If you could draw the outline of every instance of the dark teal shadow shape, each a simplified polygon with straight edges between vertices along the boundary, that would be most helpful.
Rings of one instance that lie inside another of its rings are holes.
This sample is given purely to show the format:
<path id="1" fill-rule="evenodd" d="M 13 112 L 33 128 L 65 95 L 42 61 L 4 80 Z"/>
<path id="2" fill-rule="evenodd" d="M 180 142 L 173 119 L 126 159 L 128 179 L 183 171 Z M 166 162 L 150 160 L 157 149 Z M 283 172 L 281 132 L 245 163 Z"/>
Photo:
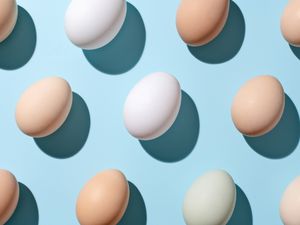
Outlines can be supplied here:
<path id="1" fill-rule="evenodd" d="M 16 210 L 15 211 L 12 216 L 5 225 L 38 225 L 39 223 L 39 216 L 38 207 L 35 199 L 31 191 L 23 184 L 19 182 L 19 192 L 20 190 L 19 198 Z"/>
<path id="2" fill-rule="evenodd" d="M 217 64 L 226 62 L 233 58 L 239 51 L 242 45 L 244 40 L 246 27 L 244 17 L 239 7 L 235 2 L 231 1 L 230 6 L 228 18 L 226 23 L 223 29 L 219 35 L 213 40 L 209 43 L 203 46 L 196 47 L 188 46 L 189 51 L 194 57 L 203 62 L 211 64 Z"/>
<path id="3" fill-rule="evenodd" d="M 18 6 L 18 16 L 16 24 L 11 34 L 4 41 L 0 43 L 0 68 L 7 70 L 14 70 L 20 68 L 26 64 L 32 57 L 35 50 L 37 38 L 36 30 L 33 19 L 27 11 L 23 7 Z"/>
<path id="4" fill-rule="evenodd" d="M 227 225 L 253 225 L 253 217 L 250 203 L 246 195 L 241 188 L 237 185 L 236 186 L 236 203 L 235 208 L 233 214 L 230 219 Z"/>
<path id="5" fill-rule="evenodd" d="M 296 46 L 289 45 L 290 48 L 296 57 L 300 60 L 300 48 L 298 47 L 294 47 Z"/>
<path id="6" fill-rule="evenodd" d="M 98 70 L 104 73 L 112 75 L 118 75 L 126 72 L 133 68 L 138 62 L 141 57 L 144 50 L 146 39 L 146 31 L 144 23 L 142 18 L 138 10 L 131 4 L 127 2 L 127 12 L 125 20 L 123 25 L 119 33 L 110 43 L 103 47 L 95 50 L 82 50 L 86 58 L 91 65 Z"/>
<path id="7" fill-rule="evenodd" d="M 182 91 L 182 97 L 180 109 L 177 117 L 174 123 L 171 127 L 166 133 L 159 137 L 153 140 L 147 141 L 139 141 L 141 145 L 147 153 L 156 159 L 165 162 L 176 162 L 182 160 L 190 154 L 194 148 L 197 142 L 199 134 L 200 126 L 200 122 L 198 113 L 197 108 L 194 102 L 190 96 L 186 92 Z"/>
<path id="8" fill-rule="evenodd" d="M 146 225 L 147 223 L 147 215 L 145 203 L 141 194 L 137 187 L 132 183 L 129 180 L 129 185 L 130 193 L 129 202 L 126 210 L 125 213 L 122 218 L 118 224 L 119 225 Z"/>
<path id="9" fill-rule="evenodd" d="M 243 136 L 249 146 L 256 152 L 261 155 L 267 158 L 274 159 L 278 159 L 283 158 L 291 154 L 296 148 L 298 144 L 300 135 L 300 124 L 299 115 L 296 107 L 290 98 L 286 93 L 285 96 L 285 108 L 282 116 L 279 122 L 273 130 L 266 134 L 262 136 L 258 137 L 251 137 Z"/>
<path id="10" fill-rule="evenodd" d="M 78 94 L 73 92 L 73 100 L 71 110 L 66 120 L 62 126 L 54 133 L 46 137 L 40 138 L 33 138 L 38 147 L 45 153 L 55 158 L 60 158 L 62 159 L 71 157 L 78 153 L 83 147 L 87 140 L 90 128 L 90 116 L 88 108 L 84 100 Z"/>

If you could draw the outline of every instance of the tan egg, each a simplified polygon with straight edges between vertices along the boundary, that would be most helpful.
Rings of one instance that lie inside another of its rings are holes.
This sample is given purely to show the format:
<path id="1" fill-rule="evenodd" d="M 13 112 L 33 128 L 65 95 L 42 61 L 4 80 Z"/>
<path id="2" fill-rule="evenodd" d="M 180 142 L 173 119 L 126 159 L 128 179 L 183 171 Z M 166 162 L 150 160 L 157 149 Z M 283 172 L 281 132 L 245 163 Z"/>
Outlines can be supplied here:
<path id="1" fill-rule="evenodd" d="M 87 183 L 80 192 L 77 200 L 76 211 L 77 217 L 81 225 L 115 225 L 119 222 L 123 215 L 127 207 L 129 198 L 129 188 L 127 180 L 123 173 L 117 170 L 110 169 L 99 173 L 89 181 Z"/>
<path id="2" fill-rule="evenodd" d="M 16 120 L 17 124 L 21 131 L 30 136 L 35 137 L 44 137 L 49 135 L 53 133 L 63 124 L 67 117 L 70 111 L 72 103 L 72 91 L 70 86 L 67 81 L 61 78 L 57 77 L 47 77 L 35 83 L 26 90 L 22 95 L 16 107 Z"/>
<path id="3" fill-rule="evenodd" d="M 284 10 L 281 20 L 281 31 L 285 39 L 292 45 L 298 47 L 300 46 L 300 0 L 290 0 L 288 4 Z"/>
<path id="4" fill-rule="evenodd" d="M 260 136 L 272 130 L 276 126 L 280 119 L 282 115 L 284 109 L 285 101 L 285 94 L 283 88 L 281 84 L 275 77 L 267 75 L 262 76 L 258 76 L 246 82 L 240 89 L 235 97 L 233 102 L 231 111 L 232 119 L 237 129 L 243 134 L 247 136 Z"/>
<path id="5" fill-rule="evenodd" d="M 19 186 L 17 181 L 14 175 L 8 171 L 0 169 L 0 224 L 2 225 L 7 222 L 10 217 L 11 217 L 17 206 L 18 201 L 19 197 Z"/>
<path id="6" fill-rule="evenodd" d="M 180 6 L 177 11 L 176 23 L 178 32 L 181 37 L 186 44 L 193 46 L 199 46 L 204 45 L 213 40 L 222 30 L 227 20 L 229 12 L 230 0 L 181 0 Z"/>
<path id="7" fill-rule="evenodd" d="M 16 23 L 17 19 L 18 11 L 18 7 L 15 0 L 0 0 L 0 42 L 4 41 L 10 34 L 12 31 Z"/>

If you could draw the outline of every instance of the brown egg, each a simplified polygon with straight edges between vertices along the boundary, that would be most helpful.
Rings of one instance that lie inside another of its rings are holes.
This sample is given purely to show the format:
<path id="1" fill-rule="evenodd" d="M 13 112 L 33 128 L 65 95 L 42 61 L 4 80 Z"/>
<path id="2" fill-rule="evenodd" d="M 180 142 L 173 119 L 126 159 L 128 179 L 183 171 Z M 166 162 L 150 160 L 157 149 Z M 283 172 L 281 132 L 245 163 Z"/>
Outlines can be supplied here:
<path id="1" fill-rule="evenodd" d="M 0 224 L 2 225 L 7 222 L 10 217 L 11 217 L 17 206 L 18 201 L 19 197 L 19 186 L 16 179 L 14 175 L 8 171 L 0 169 Z"/>
<path id="2" fill-rule="evenodd" d="M 265 75 L 263 76 L 258 76 L 246 82 L 240 89 L 235 97 L 233 102 L 231 111 L 232 119 L 237 129 L 243 134 L 249 136 L 260 136 L 272 130 L 276 126 L 280 119 L 282 115 L 284 109 L 285 101 L 285 94 L 283 88 L 281 84 L 276 78 L 272 76 Z"/>
<path id="3" fill-rule="evenodd" d="M 57 77 L 47 77 L 35 83 L 26 90 L 22 95 L 17 105 L 16 110 L 16 121 L 19 128 L 26 134 L 33 137 L 42 137 L 50 135 L 54 132 L 63 124 L 67 117 L 70 111 L 72 103 L 72 91 L 70 86 L 67 81 L 61 78 Z"/>
<path id="4" fill-rule="evenodd" d="M 0 42 L 4 41 L 9 35 L 12 31 L 15 25 L 17 20 L 18 10 L 17 5 L 15 0 L 0 0 Z"/>
<path id="5" fill-rule="evenodd" d="M 181 0 L 180 6 L 177 11 L 177 15 L 176 22 L 178 32 L 181 37 L 186 44 L 193 46 L 199 46 L 204 45 L 213 40 L 222 30 L 227 20 L 228 14 L 229 12 L 230 0 Z"/>
<path id="6" fill-rule="evenodd" d="M 115 225 L 119 222 L 123 215 L 127 207 L 129 198 L 129 188 L 127 180 L 123 173 L 117 170 L 110 169 L 99 173 L 89 181 L 87 183 L 80 192 L 77 200 L 76 211 L 77 217 L 81 225 Z"/>
<path id="7" fill-rule="evenodd" d="M 281 31 L 285 39 L 292 45 L 298 47 L 300 46 L 300 0 L 290 0 L 288 4 L 284 10 L 281 20 Z"/>

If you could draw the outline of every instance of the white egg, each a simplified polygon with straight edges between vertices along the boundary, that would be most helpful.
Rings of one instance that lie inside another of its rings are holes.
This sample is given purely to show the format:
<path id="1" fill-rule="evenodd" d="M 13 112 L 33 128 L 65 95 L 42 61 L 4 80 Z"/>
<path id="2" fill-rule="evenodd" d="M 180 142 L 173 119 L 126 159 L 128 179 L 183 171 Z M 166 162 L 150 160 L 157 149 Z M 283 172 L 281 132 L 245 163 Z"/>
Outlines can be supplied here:
<path id="1" fill-rule="evenodd" d="M 66 12 L 65 19 L 65 30 L 67 35 L 72 43 L 83 49 L 96 49 L 102 47 L 112 41 L 117 34 L 120 30 L 125 20 L 127 7 L 125 0 L 72 0 Z"/>
<path id="2" fill-rule="evenodd" d="M 126 100 L 124 107 L 124 120 L 126 128 L 131 135 L 141 140 L 149 140 L 157 138 L 163 134 L 171 127 L 175 120 L 179 111 L 181 102 L 181 90 L 180 85 L 176 78 L 169 74 L 161 72 L 157 72 L 147 76 L 138 82 L 130 92 Z"/>
<path id="3" fill-rule="evenodd" d="M 206 173 L 197 179 L 192 185 L 186 194 L 184 201 L 183 208 L 183 212 L 185 223 L 188 225 L 225 225 L 228 221 L 232 215 L 235 205 L 236 201 L 236 187 L 234 182 L 231 176 L 226 172 L 222 170 L 217 170 L 215 171 L 211 171 Z"/>

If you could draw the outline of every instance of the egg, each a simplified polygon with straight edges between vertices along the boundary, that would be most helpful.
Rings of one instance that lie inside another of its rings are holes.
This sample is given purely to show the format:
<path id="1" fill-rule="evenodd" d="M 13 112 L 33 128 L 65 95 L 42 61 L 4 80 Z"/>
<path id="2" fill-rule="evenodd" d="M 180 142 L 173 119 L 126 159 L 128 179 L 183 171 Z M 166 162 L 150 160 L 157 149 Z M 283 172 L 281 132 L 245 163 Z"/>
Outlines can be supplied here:
<path id="1" fill-rule="evenodd" d="M 300 0 L 290 0 L 284 10 L 283 14 L 281 18 L 281 30 L 282 34 L 287 41 L 288 42 L 292 45 L 298 47 L 300 46 Z"/>
<path id="2" fill-rule="evenodd" d="M 282 221 L 285 225 L 299 225 L 300 223 L 300 213 L 299 215 L 300 209 L 300 177 L 298 177 L 295 179 L 289 184 L 284 193 L 280 204 L 280 214 Z"/>
<path id="3" fill-rule="evenodd" d="M 201 46 L 206 44 L 210 42 L 217 37 L 224 27 L 228 17 L 229 12 L 230 0 L 182 0 L 177 11 L 176 22 L 177 29 L 179 34 L 185 43 L 191 46 Z"/>
<path id="4" fill-rule="evenodd" d="M 285 101 L 285 94 L 282 86 L 278 79 L 272 76 L 268 75 L 264 75 L 255 77 L 246 82 L 240 89 L 234 98 L 231 110 L 232 119 L 236 127 L 241 133 L 245 135 L 254 137 L 263 135 L 267 133 L 273 129 L 277 124 L 281 118 L 284 109 Z"/>
<path id="5" fill-rule="evenodd" d="M 90 180 L 87 183 L 80 192 L 77 200 L 76 211 L 77 217 L 81 225 L 115 225 L 119 222 L 123 215 L 127 207 L 129 199 L 129 187 L 128 182 L 126 178 L 122 172 L 114 169 L 110 169 L 99 173 Z"/>
<path id="6" fill-rule="evenodd" d="M 131 135 L 141 140 L 149 140 L 157 138 L 166 132 L 173 124 L 178 114 L 181 102 L 181 89 L 179 83 L 175 77 L 167 73 L 162 72 L 158 72 L 146 76 L 135 85 L 128 95 L 124 107 L 124 120 L 125 126 Z"/>
<path id="7" fill-rule="evenodd" d="M 59 77 L 54 76 L 45 78 L 37 82 L 32 85 L 23 93 L 18 102 L 16 107 L 16 111 L 15 115 L 17 124 L 21 131 L 30 136 L 35 137 L 44 137 L 49 135 L 55 132 L 63 124 L 67 117 L 70 111 L 72 103 L 72 91 L 70 86 L 67 81 Z"/>
<path id="8" fill-rule="evenodd" d="M 0 0 L 0 42 L 4 41 L 11 33 L 13 30 L 15 26 L 17 20 L 18 12 L 18 8 L 17 4 L 15 0 Z"/>
<path id="9" fill-rule="evenodd" d="M 226 225 L 232 214 L 235 207 L 236 199 L 236 187 L 234 182 L 232 178 L 226 171 L 220 170 L 214 170 L 208 172 L 201 176 L 195 181 L 187 192 L 184 199 L 183 208 L 183 212 L 185 223 L 188 225 Z"/>
<path id="10" fill-rule="evenodd" d="M 127 7 L 125 0 L 72 0 L 66 12 L 65 17 L 65 31 L 72 43 L 79 47 L 83 49 L 96 49 L 104 46 L 114 39 L 120 30 L 125 20 Z"/>
<path id="11" fill-rule="evenodd" d="M 19 198 L 19 186 L 17 181 L 14 175 L 10 172 L 6 170 L 0 169 L 0 200 L 1 198 L 0 205 L 0 224 L 2 225 L 6 223 L 12 215 L 16 209 Z"/>

